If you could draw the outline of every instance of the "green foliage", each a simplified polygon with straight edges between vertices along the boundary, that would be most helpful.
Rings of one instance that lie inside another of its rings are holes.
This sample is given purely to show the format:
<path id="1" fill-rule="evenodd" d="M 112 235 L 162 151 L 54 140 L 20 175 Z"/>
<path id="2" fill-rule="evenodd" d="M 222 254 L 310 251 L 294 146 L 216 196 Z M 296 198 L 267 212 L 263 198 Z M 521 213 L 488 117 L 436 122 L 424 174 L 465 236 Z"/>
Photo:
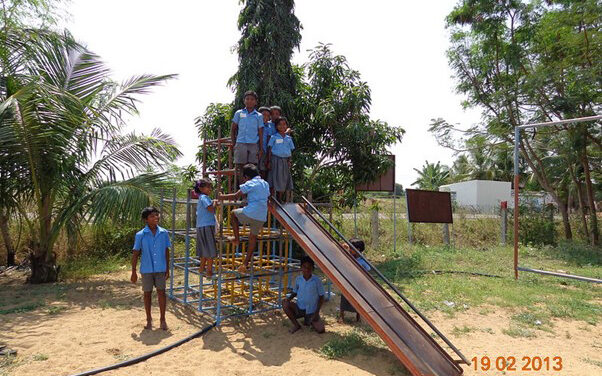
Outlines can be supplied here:
<path id="1" fill-rule="evenodd" d="M 234 108 L 242 107 L 244 91 L 253 90 L 258 93 L 260 105 L 279 105 L 287 117 L 294 117 L 294 109 L 293 104 L 296 93 L 296 78 L 291 63 L 291 59 L 295 48 L 298 48 L 301 40 L 301 25 L 294 13 L 294 0 L 243 0 L 244 6 L 240 13 L 238 21 L 238 27 L 242 35 L 236 47 L 239 58 L 239 69 L 230 79 L 228 84 L 236 92 L 234 104 Z"/>
<path id="2" fill-rule="evenodd" d="M 453 178 L 461 181 L 467 177 L 510 180 L 511 155 L 510 150 L 514 140 L 514 128 L 522 124 L 587 116 L 600 113 L 602 100 L 601 77 L 602 61 L 593 57 L 602 55 L 602 35 L 599 31 L 599 21 L 602 16 L 602 4 L 596 0 L 570 1 L 520 1 L 462 0 L 447 17 L 447 26 L 451 33 L 448 60 L 457 80 L 457 90 L 466 96 L 465 107 L 479 107 L 482 111 L 482 122 L 468 129 L 460 129 L 441 119 L 433 120 L 430 129 L 442 145 L 463 153 L 473 166 L 467 170 L 466 159 L 458 161 Z M 568 201 L 570 191 L 585 197 L 579 205 L 584 229 L 588 227 L 586 219 L 587 206 L 593 208 L 594 198 L 599 195 L 593 188 L 596 184 L 590 173 L 601 169 L 600 148 L 602 141 L 600 121 L 585 124 L 555 127 L 525 132 L 520 145 L 522 178 L 533 188 L 546 190 L 552 196 L 562 215 L 566 239 L 573 238 L 567 207 L 573 203 Z M 589 238 L 592 244 L 598 243 L 598 217 L 592 214 L 589 218 Z"/>
<path id="3" fill-rule="evenodd" d="M 450 178 L 450 172 L 448 167 L 444 165 L 441 165 L 439 161 L 436 164 L 425 161 L 425 163 L 421 169 L 419 170 L 415 168 L 414 169 L 418 174 L 418 179 L 411 185 L 418 185 L 418 188 L 424 190 L 438 190 L 440 186 L 448 183 Z"/>
<path id="4" fill-rule="evenodd" d="M 521 220 L 519 223 L 519 239 L 522 244 L 539 245 L 556 245 L 557 241 L 555 227 L 552 215 L 549 210 L 539 211 L 529 207 L 520 206 Z"/>
<path id="5" fill-rule="evenodd" d="M 319 350 L 322 355 L 329 359 L 339 359 L 344 357 L 361 351 L 369 353 L 373 353 L 373 349 L 368 345 L 360 332 L 356 330 L 353 330 L 342 335 L 337 335 L 325 343 Z"/>
<path id="6" fill-rule="evenodd" d="M 137 113 L 138 96 L 174 77 L 145 75 L 134 77 L 120 84 L 111 81 L 107 68 L 98 57 L 80 45 L 67 33 L 62 35 L 40 31 L 3 34 L 6 41 L 5 59 L 0 59 L 0 75 L 5 77 L 0 107 L 0 143 L 3 152 L 0 156 L 0 166 L 9 166 L 20 174 L 20 181 L 26 181 L 20 188 L 25 199 L 20 204 L 20 211 L 25 212 L 25 205 L 32 205 L 31 215 L 24 217 L 32 235 L 32 282 L 52 281 L 58 277 L 53 249 L 60 234 L 64 231 L 70 239 L 75 238 L 83 224 L 90 222 L 95 224 L 137 222 L 141 208 L 149 204 L 152 194 L 167 184 L 167 174 L 148 172 L 174 160 L 181 155 L 172 138 L 156 129 L 150 135 L 122 134 L 125 115 Z"/>
<path id="7" fill-rule="evenodd" d="M 95 256 L 100 258 L 114 256 L 125 258 L 131 254 L 131 250 L 134 243 L 135 235 L 140 229 L 140 226 L 136 227 L 120 226 L 107 226 L 95 231 L 93 237 L 92 244 L 90 244 L 88 255 Z"/>
<path id="8" fill-rule="evenodd" d="M 68 14 L 64 6 L 67 0 L 2 0 L 0 8 L 0 29 L 21 29 L 26 27 L 47 28 L 56 25 L 58 22 L 67 18 Z"/>

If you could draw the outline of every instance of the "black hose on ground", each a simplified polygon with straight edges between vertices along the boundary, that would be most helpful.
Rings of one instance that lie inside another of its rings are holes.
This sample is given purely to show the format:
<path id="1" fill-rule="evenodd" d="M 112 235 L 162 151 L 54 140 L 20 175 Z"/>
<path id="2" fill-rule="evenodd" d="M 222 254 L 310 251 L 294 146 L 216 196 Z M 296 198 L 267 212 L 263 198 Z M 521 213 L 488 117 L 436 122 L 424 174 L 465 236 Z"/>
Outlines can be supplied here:
<path id="1" fill-rule="evenodd" d="M 93 375 L 115 369 L 132 365 L 146 360 L 150 358 L 163 353 L 181 345 L 193 339 L 201 336 L 217 325 L 217 322 L 215 322 L 210 325 L 195 333 L 172 344 L 135 358 L 129 359 L 125 361 L 112 365 L 76 374 L 71 376 L 84 376 Z"/>

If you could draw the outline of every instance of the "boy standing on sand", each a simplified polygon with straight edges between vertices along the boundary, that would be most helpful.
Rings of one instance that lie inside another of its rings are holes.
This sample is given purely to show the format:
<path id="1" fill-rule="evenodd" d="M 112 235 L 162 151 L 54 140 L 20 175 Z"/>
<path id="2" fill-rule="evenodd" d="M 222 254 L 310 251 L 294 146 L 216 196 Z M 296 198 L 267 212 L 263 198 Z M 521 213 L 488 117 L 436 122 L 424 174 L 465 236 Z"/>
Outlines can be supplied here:
<path id="1" fill-rule="evenodd" d="M 136 271 L 137 261 L 141 255 L 140 272 L 142 275 L 142 287 L 144 294 L 144 301 L 147 323 L 144 329 L 152 329 L 151 302 L 153 286 L 156 288 L 157 292 L 160 311 L 160 328 L 164 330 L 168 329 L 165 318 L 166 304 L 166 281 L 169 276 L 168 266 L 170 241 L 167 231 L 158 225 L 160 217 L 160 211 L 154 207 L 147 207 L 142 212 L 142 218 L 146 224 L 145 228 L 135 234 L 135 242 L 133 248 L 131 282 L 135 284 L 138 278 Z"/>

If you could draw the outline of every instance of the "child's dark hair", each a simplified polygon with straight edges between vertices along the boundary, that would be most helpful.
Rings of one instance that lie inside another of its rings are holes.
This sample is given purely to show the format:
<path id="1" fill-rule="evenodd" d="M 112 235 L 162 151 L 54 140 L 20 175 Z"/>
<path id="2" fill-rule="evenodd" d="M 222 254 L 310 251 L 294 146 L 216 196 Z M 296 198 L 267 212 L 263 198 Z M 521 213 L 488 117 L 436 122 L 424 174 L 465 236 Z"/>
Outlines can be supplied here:
<path id="1" fill-rule="evenodd" d="M 257 167 L 253 164 L 249 164 L 251 163 L 244 165 L 242 169 L 242 175 L 250 179 L 254 178 L 254 177 L 259 175 L 259 173 Z"/>
<path id="2" fill-rule="evenodd" d="M 204 178 L 197 181 L 196 182 L 194 186 L 194 191 L 198 194 L 202 193 L 201 192 L 201 188 L 209 186 L 212 186 L 212 182 L 208 179 L 207 179 Z"/>
<path id="3" fill-rule="evenodd" d="M 260 113 L 262 113 L 264 111 L 270 112 L 270 108 L 265 106 L 260 107 L 257 111 Z"/>
<path id="4" fill-rule="evenodd" d="M 248 96 L 253 96 L 257 101 L 258 97 L 258 96 L 256 92 L 251 90 L 250 91 L 246 91 L 244 94 L 243 99 L 247 97 Z"/>
<path id="5" fill-rule="evenodd" d="M 270 107 L 270 111 L 276 110 L 280 112 L 281 113 L 282 113 L 282 109 L 278 106 L 274 105 L 275 106 Z"/>
<path id="6" fill-rule="evenodd" d="M 159 214 L 160 212 L 158 209 L 152 206 L 151 206 L 144 208 L 141 213 L 141 216 L 143 220 L 146 220 L 150 214 L 155 213 Z"/>
<path id="7" fill-rule="evenodd" d="M 306 255 L 301 258 L 300 263 L 302 265 L 306 263 L 309 263 L 311 265 L 312 269 L 315 267 L 315 262 L 308 256 Z"/>
<path id="8" fill-rule="evenodd" d="M 363 240 L 358 238 L 353 238 L 348 241 L 360 252 L 364 252 L 365 248 L 365 244 Z"/>
<path id="9" fill-rule="evenodd" d="M 289 125 L 288 120 L 286 117 L 282 116 L 280 117 L 279 117 L 275 120 L 274 124 L 277 126 L 281 121 L 285 121 L 287 126 Z"/>

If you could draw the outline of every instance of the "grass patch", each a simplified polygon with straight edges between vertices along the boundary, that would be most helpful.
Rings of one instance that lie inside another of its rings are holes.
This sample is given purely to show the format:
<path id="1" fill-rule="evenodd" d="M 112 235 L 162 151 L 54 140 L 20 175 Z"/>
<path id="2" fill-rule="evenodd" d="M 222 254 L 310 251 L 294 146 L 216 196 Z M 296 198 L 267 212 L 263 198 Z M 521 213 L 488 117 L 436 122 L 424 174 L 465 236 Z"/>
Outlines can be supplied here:
<path id="1" fill-rule="evenodd" d="M 359 331 L 355 329 L 342 335 L 336 334 L 320 348 L 319 353 L 329 359 L 338 359 L 352 354 L 356 354 L 360 352 L 370 355 L 374 352 L 374 348 L 367 343 L 363 336 Z"/>
<path id="2" fill-rule="evenodd" d="M 47 309 L 47 313 L 50 315 L 55 315 L 67 310 L 67 307 L 65 306 L 52 306 Z"/>
<path id="3" fill-rule="evenodd" d="M 503 329 L 502 332 L 507 335 L 516 338 L 535 338 L 536 336 L 534 332 L 528 329 L 521 326 L 511 324 L 509 329 Z"/>
<path id="4" fill-rule="evenodd" d="M 476 330 L 476 328 L 469 327 L 465 325 L 464 326 L 460 328 L 455 326 L 454 327 L 451 333 L 456 337 L 466 335 Z"/>
<path id="5" fill-rule="evenodd" d="M 68 261 L 61 265 L 61 272 L 60 277 L 64 280 L 75 280 L 84 279 L 94 275 L 105 273 L 113 272 L 118 270 L 128 262 L 125 258 L 118 256 L 111 256 L 103 258 L 95 257 L 87 257 L 83 255 Z"/>
<path id="6" fill-rule="evenodd" d="M 45 361 L 49 359 L 48 355 L 40 353 L 39 353 L 32 355 L 32 359 L 35 361 Z"/>
<path id="7" fill-rule="evenodd" d="M 41 302 L 34 302 L 32 303 L 28 303 L 20 306 L 12 307 L 14 308 L 2 309 L 0 311 L 0 315 L 4 315 L 18 313 L 23 313 L 33 311 L 45 305 L 45 303 Z"/>
<path id="8" fill-rule="evenodd" d="M 586 363 L 594 365 L 598 367 L 602 368 L 602 361 L 593 360 L 588 358 L 582 358 L 582 361 L 586 362 Z"/>

